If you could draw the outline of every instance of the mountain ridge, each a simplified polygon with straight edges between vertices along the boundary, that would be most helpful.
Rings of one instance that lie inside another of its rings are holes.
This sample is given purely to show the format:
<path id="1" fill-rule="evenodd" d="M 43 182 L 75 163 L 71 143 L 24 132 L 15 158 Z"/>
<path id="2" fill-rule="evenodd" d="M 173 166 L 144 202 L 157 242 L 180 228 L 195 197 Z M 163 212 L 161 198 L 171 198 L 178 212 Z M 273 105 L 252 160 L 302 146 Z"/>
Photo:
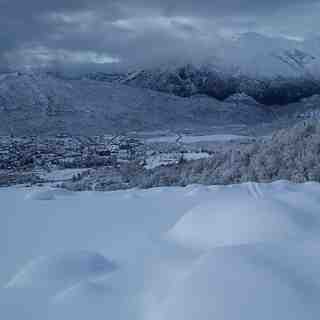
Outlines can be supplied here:
<path id="1" fill-rule="evenodd" d="M 131 68 L 131 71 L 126 72 L 110 73 L 102 72 L 85 74 L 82 78 L 103 81 L 117 82 L 140 88 L 146 88 L 185 97 L 189 97 L 195 94 L 205 94 L 216 99 L 223 100 L 236 93 L 244 93 L 252 97 L 260 103 L 268 105 L 285 105 L 320 93 L 320 43 L 317 37 L 309 38 L 302 41 L 292 40 L 282 37 L 274 37 L 252 32 L 246 32 L 226 41 L 222 39 L 214 52 L 214 57 L 203 61 L 188 61 L 184 60 L 159 64 L 152 67 Z"/>

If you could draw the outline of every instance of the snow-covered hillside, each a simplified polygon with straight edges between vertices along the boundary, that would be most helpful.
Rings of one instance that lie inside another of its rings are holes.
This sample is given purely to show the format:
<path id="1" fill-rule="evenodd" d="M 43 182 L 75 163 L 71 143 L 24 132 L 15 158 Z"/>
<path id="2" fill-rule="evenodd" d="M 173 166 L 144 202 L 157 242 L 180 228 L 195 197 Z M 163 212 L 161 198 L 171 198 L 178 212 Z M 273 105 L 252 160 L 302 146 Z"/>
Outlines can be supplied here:
<path id="1" fill-rule="evenodd" d="M 168 129 L 175 130 L 187 127 L 193 128 L 218 125 L 235 124 L 255 124 L 273 120 L 273 115 L 258 105 L 223 103 L 211 98 L 203 96 L 187 99 L 153 91 L 114 83 L 85 80 L 65 80 L 45 74 L 27 74 L 19 73 L 9 75 L 0 80 L 0 115 L 1 119 L 0 134 L 28 135 L 60 133 L 67 133 L 75 135 L 87 135 L 113 133 L 121 133 L 136 130 L 145 130 Z"/>
<path id="2" fill-rule="evenodd" d="M 294 184 L 282 180 L 271 184 L 261 184 L 251 183 L 221 187 L 189 186 L 185 188 L 162 188 L 147 190 L 132 190 L 103 193 L 91 192 L 74 193 L 61 190 L 16 187 L 0 190 L 1 211 L 0 220 L 0 318 L 14 320 L 28 319 L 37 320 L 91 319 L 174 320 L 199 320 L 271 319 L 278 320 L 295 319 L 314 320 L 320 317 L 318 298 L 320 293 L 319 225 L 320 185 L 316 183 Z"/>

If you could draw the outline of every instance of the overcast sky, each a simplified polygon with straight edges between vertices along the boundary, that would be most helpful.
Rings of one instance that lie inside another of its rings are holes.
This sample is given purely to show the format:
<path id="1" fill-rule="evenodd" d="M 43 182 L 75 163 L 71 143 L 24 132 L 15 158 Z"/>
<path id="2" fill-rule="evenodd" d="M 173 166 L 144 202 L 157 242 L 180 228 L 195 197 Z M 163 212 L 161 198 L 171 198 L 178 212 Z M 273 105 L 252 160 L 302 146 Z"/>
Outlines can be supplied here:
<path id="1" fill-rule="evenodd" d="M 100 66 L 112 64 L 121 65 L 128 65 L 156 63 L 179 57 L 187 58 L 214 54 L 214 48 L 220 37 L 229 37 L 240 32 L 258 32 L 270 35 L 302 38 L 317 31 L 320 26 L 320 5 L 318 0 L 184 0 L 52 0 L 0 0 L 0 63 L 1 67 L 14 66 L 40 66 L 65 64 L 80 69 L 87 66 Z"/>

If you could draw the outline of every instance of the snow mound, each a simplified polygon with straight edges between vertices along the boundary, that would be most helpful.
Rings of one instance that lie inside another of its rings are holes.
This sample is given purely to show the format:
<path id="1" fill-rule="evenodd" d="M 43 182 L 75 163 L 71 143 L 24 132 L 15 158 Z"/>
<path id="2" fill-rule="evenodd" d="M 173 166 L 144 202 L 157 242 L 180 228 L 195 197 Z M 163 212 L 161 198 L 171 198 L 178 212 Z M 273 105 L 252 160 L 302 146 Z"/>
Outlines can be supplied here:
<path id="1" fill-rule="evenodd" d="M 33 200 L 48 201 L 55 200 L 56 198 L 55 192 L 52 190 L 36 190 L 31 193 L 26 195 L 26 200 Z"/>
<path id="2" fill-rule="evenodd" d="M 288 204 L 271 198 L 252 186 L 248 188 L 235 187 L 231 188 L 225 188 L 215 193 L 213 200 L 207 203 L 198 205 L 182 217 L 168 233 L 170 239 L 172 239 L 182 245 L 196 249 L 207 249 L 222 246 L 229 246 L 243 244 L 275 241 L 299 237 L 303 235 L 306 227 L 300 219 L 299 211 Z"/>
<path id="3" fill-rule="evenodd" d="M 50 191 L 55 195 L 53 196 L 60 197 L 69 197 L 74 195 L 75 193 L 72 191 L 71 191 L 64 189 L 51 189 Z"/>
<path id="4" fill-rule="evenodd" d="M 25 199 L 30 200 L 36 200 L 45 201 L 56 200 L 58 196 L 59 197 L 65 197 L 72 196 L 74 193 L 70 191 L 61 189 L 37 189 L 26 195 Z"/>
<path id="5" fill-rule="evenodd" d="M 317 300 L 320 290 L 319 284 L 316 280 L 319 275 L 319 259 L 315 259 L 315 268 L 306 272 L 301 267 L 305 258 L 302 248 L 292 248 L 298 250 L 297 253 L 287 248 L 280 249 L 273 246 L 258 246 L 251 245 L 240 247 L 232 247 L 216 249 L 195 263 L 191 271 L 175 282 L 168 298 L 163 302 L 150 308 L 145 319 L 161 320 L 168 319 L 200 320 L 219 319 L 223 320 L 246 319 L 258 319 L 262 320 L 277 319 L 315 319 L 319 311 Z"/>
<path id="6" fill-rule="evenodd" d="M 184 188 L 186 198 L 187 197 L 195 197 L 201 195 L 205 193 L 210 192 L 210 191 L 209 187 L 201 185 L 193 184 L 194 185 L 190 185 Z"/>
<path id="7" fill-rule="evenodd" d="M 21 269 L 21 271 L 7 284 L 6 288 L 39 288 L 52 290 L 69 287 L 84 280 L 94 279 L 116 270 L 116 266 L 113 262 L 108 260 L 103 256 L 98 253 L 83 251 L 79 251 L 77 252 L 69 252 L 46 257 L 41 257 L 31 262 Z"/>
<path id="8" fill-rule="evenodd" d="M 131 190 L 127 192 L 123 197 L 124 199 L 129 200 L 133 199 L 137 199 L 141 198 L 141 194 L 135 191 Z"/>

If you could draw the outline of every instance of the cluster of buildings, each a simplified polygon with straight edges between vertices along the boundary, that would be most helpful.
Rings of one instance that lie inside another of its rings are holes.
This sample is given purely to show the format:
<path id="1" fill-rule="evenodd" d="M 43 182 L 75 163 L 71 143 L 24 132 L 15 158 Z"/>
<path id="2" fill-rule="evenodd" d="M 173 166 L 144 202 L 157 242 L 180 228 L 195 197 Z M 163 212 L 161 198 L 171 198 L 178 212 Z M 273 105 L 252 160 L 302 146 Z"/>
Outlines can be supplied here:
<path id="1" fill-rule="evenodd" d="M 73 168 L 88 168 L 115 165 L 120 162 L 137 160 L 143 158 L 146 151 L 143 144 L 139 140 L 122 136 L 77 137 L 63 135 L 52 137 L 0 137 L 0 170 L 16 170 L 20 171 L 40 168 L 50 170 L 54 168 L 58 169 Z"/>

